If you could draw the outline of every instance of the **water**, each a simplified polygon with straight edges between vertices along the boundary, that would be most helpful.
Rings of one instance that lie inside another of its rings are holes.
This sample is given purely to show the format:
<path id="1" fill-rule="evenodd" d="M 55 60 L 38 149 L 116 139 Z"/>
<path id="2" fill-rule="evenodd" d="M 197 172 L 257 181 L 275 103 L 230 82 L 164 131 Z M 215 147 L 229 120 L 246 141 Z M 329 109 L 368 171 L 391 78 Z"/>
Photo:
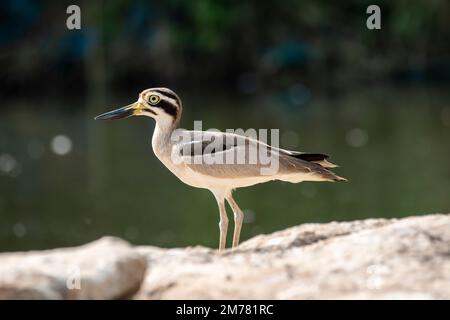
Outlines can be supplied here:
<path id="1" fill-rule="evenodd" d="M 150 144 L 154 122 L 141 117 L 112 122 L 96 122 L 91 119 L 98 113 L 127 104 L 136 97 L 122 97 L 109 100 L 108 106 L 98 105 L 98 100 L 72 101 L 65 99 L 21 99 L 3 102 L 0 126 L 0 251 L 39 249 L 81 244 L 106 235 L 119 236 L 133 243 L 168 247 L 194 245 L 217 246 L 219 213 L 214 199 L 208 190 L 190 188 L 179 181 L 154 157 Z M 393 217 L 450 211 L 450 167 L 450 94 L 448 88 L 397 89 L 370 88 L 331 98 L 324 98 L 313 92 L 304 97 L 295 93 L 275 94 L 245 98 L 221 94 L 198 98 L 182 95 L 185 105 L 182 126 L 191 129 L 194 120 L 203 120 L 203 128 L 280 128 L 282 147 L 305 151 L 329 153 L 332 161 L 342 165 L 335 172 L 349 179 L 349 183 L 311 183 L 293 184 L 278 181 L 235 191 L 235 198 L 246 214 L 242 236 L 243 240 L 260 233 L 267 233 L 303 223 L 337 221 L 368 218 Z"/>

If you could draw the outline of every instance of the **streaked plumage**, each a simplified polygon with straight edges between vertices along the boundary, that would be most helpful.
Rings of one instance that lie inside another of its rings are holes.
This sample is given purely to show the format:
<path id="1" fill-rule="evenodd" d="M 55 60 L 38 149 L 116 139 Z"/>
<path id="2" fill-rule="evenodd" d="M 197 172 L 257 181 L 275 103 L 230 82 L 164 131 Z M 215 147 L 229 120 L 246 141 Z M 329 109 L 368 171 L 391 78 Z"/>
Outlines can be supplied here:
<path id="1" fill-rule="evenodd" d="M 195 187 L 209 189 L 214 195 L 218 203 L 220 215 L 220 236 L 219 249 L 225 249 L 228 220 L 225 208 L 225 199 L 229 203 L 234 213 L 235 227 L 233 239 L 233 247 L 238 246 L 243 217 L 243 213 L 237 205 L 231 195 L 234 189 L 274 180 L 280 180 L 295 183 L 306 181 L 347 181 L 328 170 L 337 166 L 327 161 L 328 155 L 297 152 L 274 147 L 252 138 L 229 133 L 206 131 L 191 131 L 178 128 L 182 111 L 182 104 L 180 98 L 172 90 L 165 88 L 151 88 L 140 93 L 138 101 L 130 105 L 101 115 L 95 118 L 100 120 L 119 119 L 135 115 L 152 117 L 157 121 L 152 139 L 153 151 L 160 161 L 174 174 L 185 183 Z M 261 169 L 268 166 L 259 158 L 252 162 L 250 153 L 265 150 L 267 154 L 278 158 L 278 171 L 270 174 L 261 174 Z M 244 163 L 230 164 L 217 164 L 212 161 L 240 156 L 244 159 Z M 183 139 L 176 140 L 172 137 L 176 134 Z M 214 146 L 210 143 L 219 141 Z M 202 159 L 201 163 L 195 162 Z"/>

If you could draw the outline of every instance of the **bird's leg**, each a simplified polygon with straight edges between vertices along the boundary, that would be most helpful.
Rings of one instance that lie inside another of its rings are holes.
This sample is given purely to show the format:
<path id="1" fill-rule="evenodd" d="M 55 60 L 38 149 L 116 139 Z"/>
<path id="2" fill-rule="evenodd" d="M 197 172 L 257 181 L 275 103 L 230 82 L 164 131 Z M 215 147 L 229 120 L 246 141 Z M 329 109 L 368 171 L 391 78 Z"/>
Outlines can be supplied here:
<path id="1" fill-rule="evenodd" d="M 219 251 L 224 250 L 226 246 L 226 242 L 228 226 L 228 219 L 225 206 L 225 201 L 224 197 L 215 195 L 219 208 L 220 218 L 219 227 L 220 231 L 219 250 Z"/>
<path id="2" fill-rule="evenodd" d="M 235 228 L 234 226 L 233 242 L 232 247 L 234 248 L 238 246 L 244 215 L 242 211 L 234 200 L 231 194 L 226 198 L 232 209 L 234 214 Z"/>

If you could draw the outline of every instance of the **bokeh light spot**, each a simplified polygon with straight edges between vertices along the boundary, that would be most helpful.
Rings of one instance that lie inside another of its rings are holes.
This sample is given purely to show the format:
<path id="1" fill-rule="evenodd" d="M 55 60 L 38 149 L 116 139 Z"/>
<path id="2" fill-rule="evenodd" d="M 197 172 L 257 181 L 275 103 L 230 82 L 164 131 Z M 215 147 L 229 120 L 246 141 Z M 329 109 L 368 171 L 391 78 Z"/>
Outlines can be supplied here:
<path id="1" fill-rule="evenodd" d="M 65 155 L 71 152 L 72 148 L 72 142 L 70 138 L 64 135 L 57 135 L 52 139 L 51 144 L 51 148 L 54 153 L 58 155 Z"/>
<path id="2" fill-rule="evenodd" d="M 368 142 L 368 133 L 364 129 L 358 128 L 354 128 L 349 131 L 346 135 L 346 140 L 348 144 L 349 145 L 353 147 L 361 147 L 365 146 Z"/>
<path id="3" fill-rule="evenodd" d="M 15 225 L 14 223 L 12 230 L 14 234 L 17 238 L 23 238 L 27 233 L 27 229 L 25 225 L 21 223 L 16 223 Z"/>
<path id="4" fill-rule="evenodd" d="M 253 210 L 247 209 L 245 209 L 243 210 L 244 218 L 243 222 L 246 223 L 253 223 L 255 220 L 255 214 Z"/>

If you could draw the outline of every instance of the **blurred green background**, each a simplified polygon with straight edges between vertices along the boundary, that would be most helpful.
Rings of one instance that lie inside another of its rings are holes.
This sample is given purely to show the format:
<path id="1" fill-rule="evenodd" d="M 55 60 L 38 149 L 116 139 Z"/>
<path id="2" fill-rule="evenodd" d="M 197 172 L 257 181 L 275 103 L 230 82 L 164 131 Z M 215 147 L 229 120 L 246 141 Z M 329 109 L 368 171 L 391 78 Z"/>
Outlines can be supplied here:
<path id="1" fill-rule="evenodd" d="M 182 127 L 192 128 L 194 120 L 203 120 L 203 128 L 279 128 L 283 148 L 330 154 L 332 161 L 342 165 L 335 171 L 350 180 L 347 184 L 315 183 L 294 184 L 275 182 L 238 190 L 234 196 L 246 215 L 242 239 L 304 223 L 413 215 L 450 211 L 450 169 L 450 6 L 448 0 L 418 1 L 377 1 L 382 13 L 382 30 L 371 31 L 366 28 L 366 9 L 373 1 L 202 1 L 188 0 L 158 1 L 54 1 L 8 0 L 1 2 L 0 7 L 0 251 L 39 249 L 81 244 L 105 235 L 119 236 L 133 243 L 169 247 L 201 244 L 216 247 L 218 242 L 218 209 L 213 196 L 206 190 L 192 188 L 180 182 L 153 155 L 150 143 L 154 123 L 151 119 L 135 118 L 109 123 L 92 121 L 95 115 L 134 101 L 142 89 L 164 85 L 176 91 L 184 102 Z M 78 3 L 82 14 L 82 29 L 73 31 L 66 29 L 66 7 Z"/>

